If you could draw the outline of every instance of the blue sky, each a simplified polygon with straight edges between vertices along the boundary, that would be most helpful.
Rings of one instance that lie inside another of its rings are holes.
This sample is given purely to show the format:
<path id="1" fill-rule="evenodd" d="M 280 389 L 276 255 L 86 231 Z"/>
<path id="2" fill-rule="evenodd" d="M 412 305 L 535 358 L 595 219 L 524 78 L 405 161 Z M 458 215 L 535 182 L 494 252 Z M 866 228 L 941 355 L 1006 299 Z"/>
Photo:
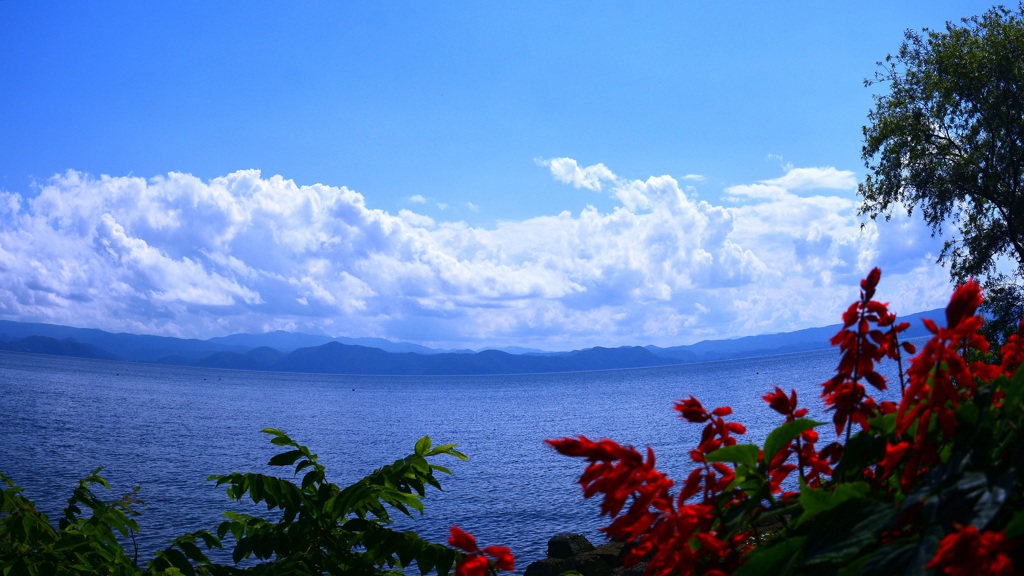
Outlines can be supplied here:
<path id="1" fill-rule="evenodd" d="M 3 0 L 0 8 L 0 318 L 192 337 L 281 329 L 388 338 L 449 347 L 526 346 L 555 349 L 634 344 L 668 345 L 834 323 L 856 292 L 857 280 L 877 264 L 884 270 L 880 296 L 905 313 L 942 306 L 950 293 L 946 271 L 933 263 L 940 245 L 916 216 L 864 226 L 856 214 L 856 182 L 862 179 L 861 133 L 875 88 L 863 87 L 878 60 L 897 49 L 906 28 L 936 27 L 988 9 L 980 2 L 736 3 L 659 2 L 361 3 L 38 2 Z"/>

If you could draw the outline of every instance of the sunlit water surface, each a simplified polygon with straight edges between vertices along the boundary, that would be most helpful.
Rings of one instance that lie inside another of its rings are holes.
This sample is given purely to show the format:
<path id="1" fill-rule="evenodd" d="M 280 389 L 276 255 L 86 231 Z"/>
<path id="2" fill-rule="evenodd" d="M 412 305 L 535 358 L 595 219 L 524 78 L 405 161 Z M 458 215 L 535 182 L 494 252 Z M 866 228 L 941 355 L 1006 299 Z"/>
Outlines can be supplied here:
<path id="1" fill-rule="evenodd" d="M 548 537 L 564 531 L 583 532 L 600 543 L 598 502 L 583 500 L 576 482 L 584 462 L 558 455 L 543 439 L 579 435 L 610 438 L 640 447 L 653 446 L 661 468 L 679 479 L 689 470 L 688 451 L 696 445 L 701 426 L 683 422 L 672 409 L 673 401 L 693 395 L 709 408 L 732 405 L 735 419 L 748 427 L 747 441 L 760 442 L 781 420 L 760 397 L 777 386 L 797 389 L 801 401 L 821 421 L 831 421 L 819 404 L 820 383 L 834 374 L 838 352 L 826 351 L 673 367 L 562 374 L 459 377 L 394 377 L 295 374 L 199 369 L 0 353 L 0 467 L 54 520 L 78 480 L 100 465 L 113 487 L 112 500 L 139 484 L 144 503 L 138 542 L 145 560 L 175 535 L 202 528 L 213 529 L 229 505 L 225 492 L 206 480 L 208 475 L 242 471 L 272 472 L 265 464 L 276 451 L 261 428 L 277 427 L 318 453 L 331 481 L 343 486 L 412 451 L 415 440 L 427 434 L 437 443 L 457 442 L 470 461 L 439 461 L 454 471 L 440 480 L 445 492 L 428 492 L 424 515 L 401 524 L 433 542 L 445 542 L 450 525 L 457 524 L 477 536 L 480 543 L 510 545 L 518 557 L 518 571 L 545 554 Z M 823 439 L 831 438 L 831 430 L 822 426 Z"/>

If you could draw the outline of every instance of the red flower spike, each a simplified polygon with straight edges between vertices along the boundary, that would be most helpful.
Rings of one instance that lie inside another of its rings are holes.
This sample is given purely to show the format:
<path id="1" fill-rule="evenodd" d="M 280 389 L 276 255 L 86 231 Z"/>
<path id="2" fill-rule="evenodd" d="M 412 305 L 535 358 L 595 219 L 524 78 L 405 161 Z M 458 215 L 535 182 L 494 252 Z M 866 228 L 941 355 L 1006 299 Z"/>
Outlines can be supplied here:
<path id="1" fill-rule="evenodd" d="M 886 478 L 890 476 L 897 465 L 901 463 L 910 448 L 910 442 L 900 442 L 895 445 L 889 444 L 886 448 L 886 454 L 880 465 L 882 468 L 882 479 Z"/>
<path id="2" fill-rule="evenodd" d="M 786 415 L 790 414 L 793 408 L 796 404 L 795 390 L 794 389 L 792 399 L 785 394 L 777 385 L 773 392 L 762 397 L 769 405 L 772 409 L 781 414 Z"/>
<path id="3" fill-rule="evenodd" d="M 610 440 L 593 441 L 581 436 L 546 441 L 561 453 L 586 459 L 589 463 L 579 481 L 586 498 L 602 495 L 601 512 L 613 519 L 603 530 L 609 537 L 631 543 L 631 551 L 623 561 L 627 567 L 645 559 L 649 562 L 646 575 L 693 574 L 700 567 L 725 566 L 723 558 L 731 554 L 731 566 L 737 565 L 741 544 L 733 545 L 719 538 L 714 531 L 717 513 L 747 497 L 742 491 L 725 492 L 735 477 L 735 471 L 727 464 L 706 462 L 706 455 L 722 447 L 736 444 L 735 434 L 743 434 L 747 430 L 741 424 L 724 420 L 733 411 L 727 406 L 708 411 L 693 396 L 676 402 L 675 409 L 688 421 L 703 424 L 700 443 L 690 454 L 697 467 L 689 474 L 677 497 L 671 497 L 672 481 L 655 468 L 654 452 L 648 448 L 646 461 L 633 447 L 624 447 Z M 686 504 L 689 499 L 699 499 L 700 504 Z"/>
<path id="4" fill-rule="evenodd" d="M 488 576 L 490 563 L 486 557 L 475 555 L 462 558 L 456 563 L 455 576 Z"/>
<path id="5" fill-rule="evenodd" d="M 991 531 L 979 532 L 975 526 L 967 526 L 946 536 L 939 542 L 939 550 L 925 567 L 930 570 L 937 570 L 942 574 L 953 576 L 968 576 L 979 574 L 1002 576 L 1013 576 L 1017 572 L 1011 560 L 1004 552 L 1004 533 Z"/>
<path id="6" fill-rule="evenodd" d="M 887 480 L 897 476 L 906 494 L 923 472 L 941 464 L 939 434 L 947 438 L 956 432 L 958 405 L 974 394 L 977 379 L 989 379 L 1024 364 L 1024 320 L 1003 349 L 1004 367 L 964 361 L 962 350 L 971 347 L 986 351 L 989 344 L 976 333 L 984 321 L 976 313 L 981 300 L 980 288 L 972 281 L 957 289 L 946 312 L 949 326 L 942 328 L 928 320 L 925 325 L 934 336 L 909 367 L 909 386 L 899 365 L 902 402 L 875 402 L 865 388 L 885 389 L 888 384 L 875 368 L 885 357 L 901 363 L 901 353 L 915 354 L 917 348 L 898 337 L 909 325 L 888 311 L 888 304 L 873 300 L 882 273 L 876 268 L 862 281 L 860 298 L 843 313 L 843 328 L 831 340 L 842 352 L 835 376 L 823 384 L 822 396 L 839 433 L 868 427 L 869 419 L 878 414 L 895 414 L 895 436 L 887 438 L 885 454 L 876 465 L 863 470 L 862 477 L 876 488 L 890 489 Z M 728 405 L 709 411 L 692 396 L 673 406 L 683 419 L 703 425 L 698 446 L 689 453 L 695 465 L 675 498 L 671 494 L 672 482 L 654 467 L 654 455 L 649 449 L 646 459 L 636 450 L 607 440 L 593 441 L 581 436 L 548 441 L 561 453 L 587 459 L 589 464 L 579 480 L 587 498 L 602 495 L 601 510 L 613 520 L 603 531 L 610 537 L 631 543 L 631 551 L 624 561 L 628 567 L 646 559 L 648 576 L 729 573 L 741 564 L 744 556 L 752 547 L 751 537 L 722 522 L 723 514 L 747 497 L 743 491 L 728 488 L 736 472 L 726 464 L 708 462 L 708 455 L 722 447 L 733 446 L 745 429 L 741 424 L 725 420 L 733 411 Z M 766 454 L 760 456 L 772 494 L 780 493 L 787 477 L 796 469 L 807 486 L 822 487 L 843 455 L 844 447 L 838 440 L 817 451 L 818 432 L 806 429 L 765 461 Z M 1014 571 L 1001 533 L 964 530 L 945 539 L 927 568 L 949 574 L 973 573 L 979 569 L 998 574 Z M 797 407 L 796 391 L 787 394 L 777 387 L 762 398 L 788 422 L 805 416 L 808 410 Z M 908 536 L 915 522 L 901 520 L 882 536 L 887 543 Z M 786 493 L 770 500 L 782 506 L 794 502 L 800 493 Z M 974 556 L 969 562 L 961 561 L 966 545 Z"/>
<path id="7" fill-rule="evenodd" d="M 799 437 L 780 449 L 768 465 L 768 470 L 771 493 L 781 493 L 781 484 L 793 470 L 799 470 L 800 478 L 811 487 L 819 487 L 824 476 L 831 476 L 832 470 L 826 459 L 817 452 L 815 445 L 819 438 L 818 433 L 811 428 L 801 433 Z M 774 391 L 762 397 L 776 411 L 786 416 L 786 423 L 807 415 L 807 409 L 797 407 L 797 393 L 793 389 L 788 397 L 777 385 Z M 797 457 L 797 464 L 788 464 L 788 460 L 795 453 Z"/>
<path id="8" fill-rule="evenodd" d="M 861 287 L 865 294 L 866 299 L 870 300 L 873 296 L 881 276 L 881 272 L 880 268 L 876 267 L 871 270 L 866 278 L 861 281 Z"/>
<path id="9" fill-rule="evenodd" d="M 472 535 L 464 531 L 456 525 L 453 525 L 450 529 L 451 536 L 448 541 L 448 544 L 462 551 L 470 553 L 478 551 L 479 549 L 475 539 Z"/>
<path id="10" fill-rule="evenodd" d="M 494 558 L 495 566 L 502 571 L 514 571 L 514 557 L 510 548 L 501 546 L 488 546 L 482 549 L 483 553 Z"/>
<path id="11" fill-rule="evenodd" d="M 1000 352 L 1002 359 L 1000 366 L 1003 373 L 1008 377 L 1012 377 L 1024 362 L 1024 318 L 1022 318 L 1018 326 L 1017 333 L 1011 335 L 1003 346 Z"/>
<path id="12" fill-rule="evenodd" d="M 726 425 L 726 429 L 730 432 L 737 434 L 746 434 L 746 427 L 740 423 L 732 422 L 727 422 Z"/>
<path id="13" fill-rule="evenodd" d="M 481 550 L 478 546 L 474 537 L 457 526 L 452 526 L 450 530 L 451 535 L 448 544 L 466 553 L 457 563 L 455 572 L 456 576 L 489 576 L 494 570 L 503 571 L 514 571 L 514 557 L 509 548 L 501 546 L 489 546 Z"/>
<path id="14" fill-rule="evenodd" d="M 990 348 L 986 339 L 978 333 L 984 320 L 975 314 L 983 299 L 979 285 L 973 279 L 956 289 L 946 310 L 948 326 L 942 329 L 933 323 L 925 323 L 934 335 L 913 360 L 908 372 L 909 382 L 899 406 L 896 417 L 896 434 L 903 436 L 916 425 L 917 431 L 911 447 L 914 453 L 908 460 L 901 477 L 901 485 L 908 490 L 923 470 L 938 462 L 938 439 L 929 437 L 928 432 L 934 416 L 944 442 L 952 437 L 957 427 L 955 412 L 962 401 L 973 397 L 977 378 L 990 379 L 997 373 L 994 367 L 978 362 L 969 365 L 961 354 L 964 349 L 975 348 L 984 353 Z"/>
<path id="15" fill-rule="evenodd" d="M 710 417 L 700 402 L 691 396 L 688 400 L 678 400 L 675 405 L 675 410 L 681 413 L 681 417 L 690 422 L 697 423 L 702 423 L 707 421 Z"/>
<path id="16" fill-rule="evenodd" d="M 946 309 L 946 318 L 948 327 L 954 329 L 960 325 L 962 321 L 974 316 L 976 311 L 983 301 L 980 285 L 973 278 L 956 289 Z"/>
<path id="17" fill-rule="evenodd" d="M 835 376 L 823 384 L 822 396 L 828 410 L 834 411 L 833 420 L 837 436 L 845 431 L 848 439 L 855 424 L 866 430 L 870 419 L 878 413 L 876 402 L 866 393 L 862 380 L 879 390 L 887 390 L 886 379 L 875 370 L 875 363 L 887 357 L 901 362 L 898 334 L 908 328 L 908 322 L 897 323 L 895 314 L 888 311 L 888 304 L 872 300 L 881 276 L 881 270 L 875 267 L 861 283 L 860 300 L 852 304 L 843 315 L 843 328 L 831 339 L 831 343 L 840 348 L 842 355 Z M 903 386 L 902 363 L 899 367 L 901 390 Z"/>

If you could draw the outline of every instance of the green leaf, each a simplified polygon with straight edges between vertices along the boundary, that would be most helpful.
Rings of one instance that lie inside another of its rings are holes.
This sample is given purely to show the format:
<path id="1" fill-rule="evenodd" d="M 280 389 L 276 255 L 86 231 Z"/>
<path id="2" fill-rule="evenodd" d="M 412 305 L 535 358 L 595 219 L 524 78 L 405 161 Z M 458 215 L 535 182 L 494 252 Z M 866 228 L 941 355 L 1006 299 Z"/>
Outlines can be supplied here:
<path id="1" fill-rule="evenodd" d="M 764 548 L 758 548 L 751 552 L 746 561 L 734 575 L 738 576 L 758 576 L 766 574 L 777 576 L 788 573 L 794 556 L 801 548 L 807 537 L 800 537 L 790 537 L 775 544 Z"/>
<path id="2" fill-rule="evenodd" d="M 759 446 L 752 444 L 739 444 L 731 446 L 723 447 L 706 455 L 707 462 L 731 462 L 740 464 L 751 467 L 756 467 L 760 450 Z"/>
<path id="3" fill-rule="evenodd" d="M 438 465 L 433 465 L 429 465 L 431 470 L 450 475 L 452 474 L 451 470 L 446 467 Z"/>
<path id="4" fill-rule="evenodd" d="M 431 441 L 429 436 L 424 436 L 416 442 L 414 450 L 415 454 L 420 455 L 426 455 L 430 451 L 431 445 Z"/>
<path id="5" fill-rule="evenodd" d="M 764 445 L 765 462 L 769 462 L 787 445 L 805 431 L 821 425 L 822 423 L 807 419 L 797 419 L 786 423 L 778 427 L 769 434 Z"/>
<path id="6" fill-rule="evenodd" d="M 258 503 L 266 499 L 265 486 L 262 475 L 254 474 L 247 478 L 248 482 L 247 482 L 251 499 L 254 503 Z"/>
<path id="7" fill-rule="evenodd" d="M 324 478 L 324 473 L 320 470 L 314 469 L 304 475 L 301 485 L 301 488 L 304 490 L 315 483 L 322 481 Z"/>
<path id="8" fill-rule="evenodd" d="M 198 562 L 205 562 L 209 560 L 204 553 L 192 542 L 182 540 L 177 542 L 178 547 L 182 550 L 185 555 L 192 560 Z"/>
<path id="9" fill-rule="evenodd" d="M 172 565 L 186 575 L 194 575 L 195 573 L 191 564 L 185 555 L 181 551 L 171 548 L 164 551 L 164 556 L 170 563 Z"/>
<path id="10" fill-rule="evenodd" d="M 1022 365 L 1013 376 L 1009 384 L 1001 387 L 1005 392 L 1005 396 L 1003 400 L 1004 409 L 1008 412 L 1018 410 L 1024 399 L 1024 365 Z"/>
<path id="11" fill-rule="evenodd" d="M 303 456 L 302 451 L 297 449 L 277 454 L 271 458 L 268 464 L 271 466 L 288 466 L 292 464 Z"/>
<path id="12" fill-rule="evenodd" d="M 206 530 L 199 530 L 192 535 L 202 540 L 208 550 L 215 547 L 221 548 L 221 544 L 220 539 Z"/>
<path id="13" fill-rule="evenodd" d="M 455 551 L 448 548 L 443 549 L 438 551 L 438 556 L 435 563 L 436 570 L 439 576 L 447 576 L 456 560 L 457 554 Z"/>
<path id="14" fill-rule="evenodd" d="M 815 569 L 808 573 L 834 572 L 856 561 L 857 556 L 877 543 L 882 531 L 889 527 L 898 512 L 891 504 L 884 504 L 865 499 L 850 498 L 828 510 L 822 512 L 806 523 L 802 523 L 796 528 L 809 536 L 804 548 L 805 557 L 800 566 L 809 567 L 814 565 Z"/>
<path id="15" fill-rule="evenodd" d="M 863 498 L 867 495 L 869 488 L 868 484 L 864 482 L 855 482 L 853 483 L 845 483 L 837 485 L 834 490 L 825 489 L 812 489 L 801 482 L 799 501 L 805 512 L 798 523 L 810 517 L 830 510 L 851 499 L 858 498 Z"/>
<path id="16" fill-rule="evenodd" d="M 246 537 L 244 537 L 237 540 L 236 545 L 232 553 L 232 559 L 237 564 L 243 559 L 250 556 L 252 549 L 252 545 L 250 539 Z"/>
<path id="17" fill-rule="evenodd" d="M 837 573 L 837 576 L 860 576 L 865 573 L 864 566 L 868 559 L 867 557 L 861 557 L 841 568 Z"/>
<path id="18" fill-rule="evenodd" d="M 87 543 L 87 540 L 84 536 L 76 534 L 63 534 L 61 538 L 54 544 L 53 549 L 55 551 L 65 551 Z"/>
<path id="19" fill-rule="evenodd" d="M 1012 518 L 1005 529 L 1005 534 L 1007 538 L 1013 539 L 1024 535 L 1024 511 L 1020 512 L 1017 512 Z"/>

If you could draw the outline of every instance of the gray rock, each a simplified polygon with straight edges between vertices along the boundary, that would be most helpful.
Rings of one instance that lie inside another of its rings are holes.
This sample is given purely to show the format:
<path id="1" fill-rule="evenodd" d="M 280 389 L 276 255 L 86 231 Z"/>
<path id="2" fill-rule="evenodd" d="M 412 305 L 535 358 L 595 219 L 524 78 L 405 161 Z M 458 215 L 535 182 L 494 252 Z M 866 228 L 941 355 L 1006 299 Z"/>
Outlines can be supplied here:
<path id="1" fill-rule="evenodd" d="M 596 547 L 592 553 L 604 557 L 610 562 L 616 565 L 621 565 L 621 560 L 627 553 L 625 543 L 612 541 L 613 542 L 607 542 Z"/>
<path id="2" fill-rule="evenodd" d="M 570 558 L 577 555 L 593 551 L 595 548 L 586 537 L 581 534 L 575 533 L 562 533 L 551 538 L 548 543 L 548 550 L 547 557 L 553 559 L 559 559 Z"/>
<path id="3" fill-rule="evenodd" d="M 548 545 L 548 558 L 530 564 L 526 569 L 525 576 L 558 576 L 566 572 L 571 571 L 587 576 L 617 576 L 623 572 L 622 559 L 626 552 L 626 545 L 621 542 L 608 542 L 596 547 L 582 534 L 572 533 L 561 533 L 550 539 Z M 629 576 L 641 576 L 643 569 L 642 565 L 639 572 L 632 570 Z"/>
<path id="4" fill-rule="evenodd" d="M 564 572 L 575 569 L 574 564 L 571 559 L 564 559 L 547 558 L 531 563 L 526 570 L 523 576 L 558 576 Z"/>
<path id="5" fill-rule="evenodd" d="M 591 552 L 575 556 L 571 560 L 574 565 L 574 569 L 584 576 L 612 576 L 618 562 L 617 558 L 610 558 Z"/>
<path id="6" fill-rule="evenodd" d="M 648 562 L 644 561 L 633 566 L 628 569 L 624 569 L 620 574 L 620 576 L 642 576 L 646 570 Z"/>

